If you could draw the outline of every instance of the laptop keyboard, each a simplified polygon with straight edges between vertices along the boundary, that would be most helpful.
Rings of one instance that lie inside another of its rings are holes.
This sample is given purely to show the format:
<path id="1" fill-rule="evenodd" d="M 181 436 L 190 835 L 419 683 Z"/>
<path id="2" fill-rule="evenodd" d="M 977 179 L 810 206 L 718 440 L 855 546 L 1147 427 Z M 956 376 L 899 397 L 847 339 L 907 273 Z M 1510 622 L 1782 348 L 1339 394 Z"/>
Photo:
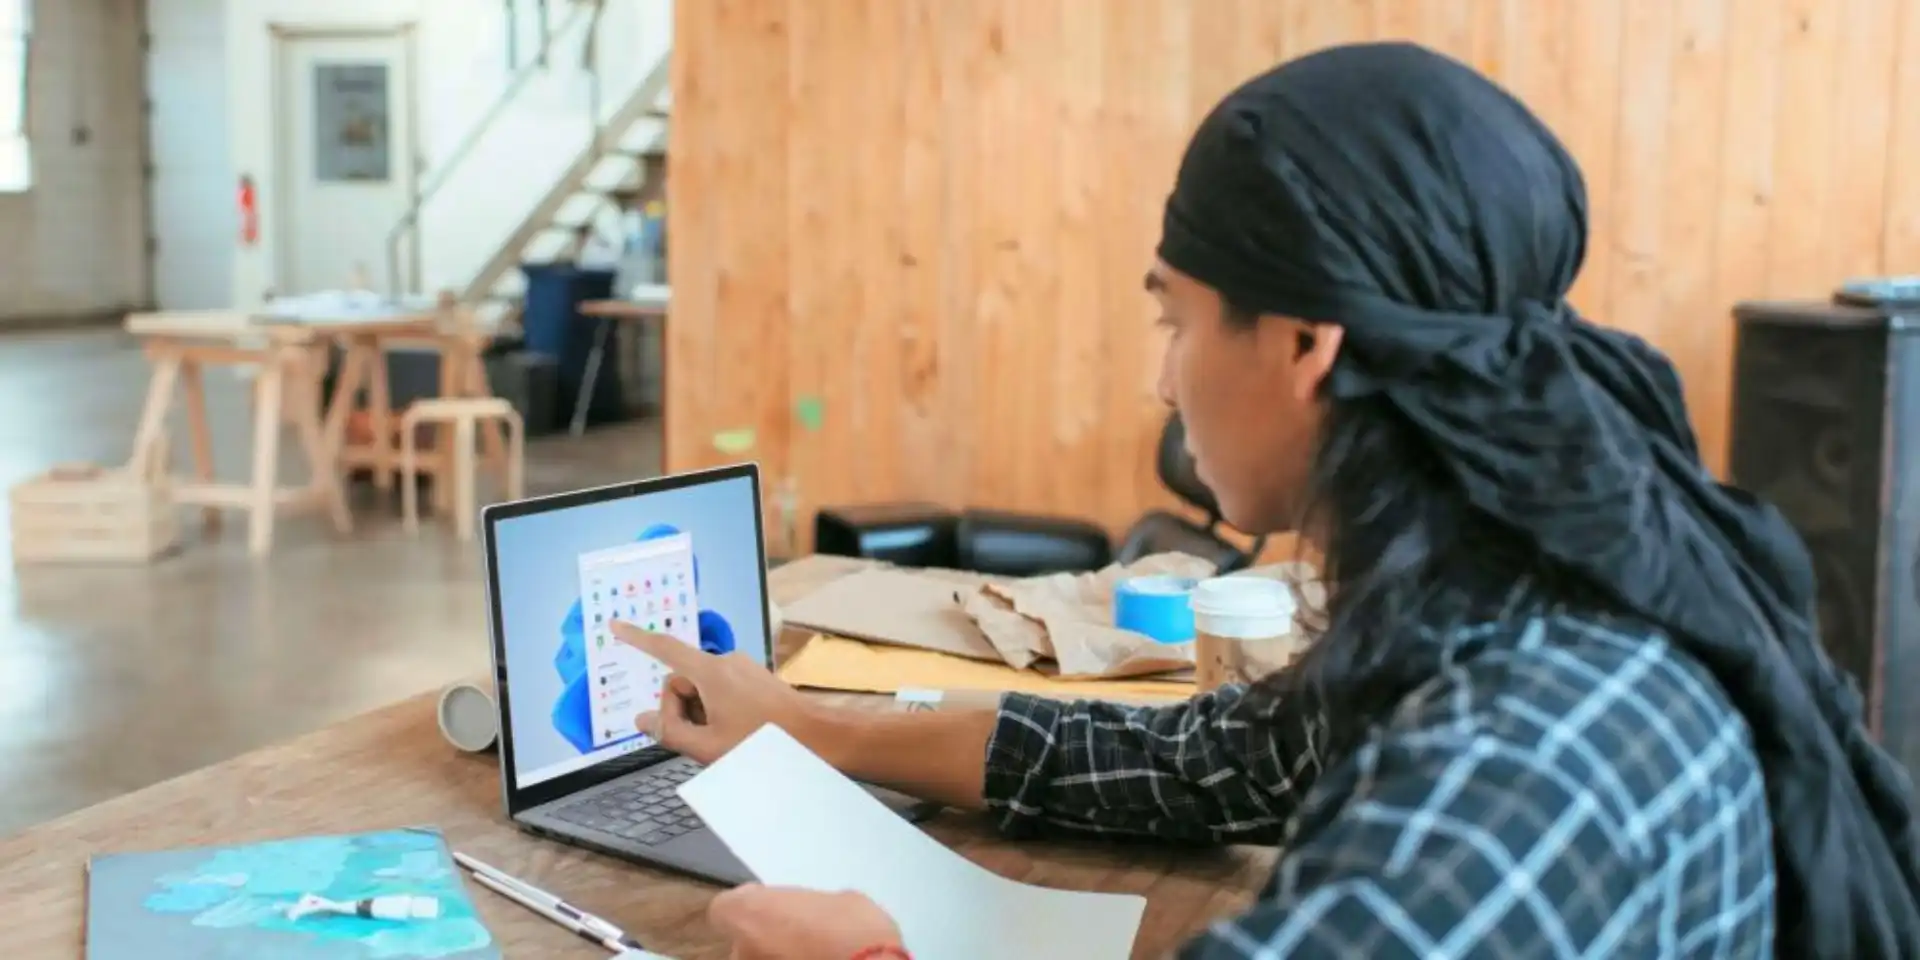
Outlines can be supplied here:
<path id="1" fill-rule="evenodd" d="M 701 767 L 682 758 L 651 769 L 643 776 L 621 781 L 552 809 L 551 814 L 562 821 L 599 832 L 618 836 L 642 845 L 656 845 L 701 828 L 703 821 L 677 796 L 676 788 L 699 772 Z"/>

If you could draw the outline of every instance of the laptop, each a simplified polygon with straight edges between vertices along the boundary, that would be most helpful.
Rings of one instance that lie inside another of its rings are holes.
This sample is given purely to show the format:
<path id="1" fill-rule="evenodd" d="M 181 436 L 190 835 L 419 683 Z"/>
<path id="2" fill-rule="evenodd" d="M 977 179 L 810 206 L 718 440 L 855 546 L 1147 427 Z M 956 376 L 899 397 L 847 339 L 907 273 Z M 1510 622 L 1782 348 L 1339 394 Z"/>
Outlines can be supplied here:
<path id="1" fill-rule="evenodd" d="M 726 884 L 749 882 L 754 877 L 679 798 L 675 789 L 702 769 L 636 729 L 635 717 L 658 706 L 668 671 L 656 660 L 613 639 L 610 624 L 619 619 L 716 654 L 744 653 L 762 664 L 772 663 L 758 467 L 748 464 L 493 505 L 482 512 L 506 814 L 515 824 L 537 835 Z M 924 807 L 905 795 L 870 787 L 889 807 L 917 820 Z"/>

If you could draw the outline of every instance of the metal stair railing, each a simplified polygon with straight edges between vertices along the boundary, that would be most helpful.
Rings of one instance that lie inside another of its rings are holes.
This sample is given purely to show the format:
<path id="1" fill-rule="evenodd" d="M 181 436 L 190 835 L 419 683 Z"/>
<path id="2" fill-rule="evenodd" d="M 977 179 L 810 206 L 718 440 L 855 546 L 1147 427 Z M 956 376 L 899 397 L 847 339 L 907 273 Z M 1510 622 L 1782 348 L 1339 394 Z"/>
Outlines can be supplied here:
<path id="1" fill-rule="evenodd" d="M 588 73 L 590 90 L 586 120 L 595 131 L 594 144 L 599 145 L 597 106 L 600 98 L 599 77 L 593 58 L 594 34 L 599 25 L 606 0 L 579 0 L 564 20 L 547 34 L 538 54 L 514 71 L 498 98 L 464 134 L 443 163 L 427 176 L 413 201 L 387 234 L 386 249 L 390 293 L 397 298 L 420 282 L 418 229 L 426 208 L 537 78 L 552 68 L 552 53 L 566 43 L 580 43 L 580 64 Z M 409 282 L 401 280 L 402 246 L 412 234 L 415 265 Z"/>
<path id="2" fill-rule="evenodd" d="M 636 89 L 606 121 L 597 126 L 588 147 L 534 207 L 523 223 L 494 253 L 461 290 L 461 300 L 471 303 L 484 299 L 505 272 L 517 264 L 523 247 L 534 235 L 549 227 L 563 204 L 579 191 L 597 164 L 616 150 L 621 136 L 641 119 L 652 114 L 670 79 L 671 69 L 669 58 L 663 57 L 652 68 Z"/>

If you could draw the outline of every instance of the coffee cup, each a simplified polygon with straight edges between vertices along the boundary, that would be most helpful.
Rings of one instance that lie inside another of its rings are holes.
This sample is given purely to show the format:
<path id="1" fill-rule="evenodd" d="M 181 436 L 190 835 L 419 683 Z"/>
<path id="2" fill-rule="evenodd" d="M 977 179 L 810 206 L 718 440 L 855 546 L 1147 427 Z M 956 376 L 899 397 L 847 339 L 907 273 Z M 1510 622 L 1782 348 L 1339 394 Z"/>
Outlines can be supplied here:
<path id="1" fill-rule="evenodd" d="M 1196 585 L 1189 599 L 1194 618 L 1196 682 L 1200 690 L 1212 690 L 1226 684 L 1250 683 L 1288 664 L 1299 651 L 1301 641 L 1294 629 L 1296 601 L 1288 584 L 1266 578 L 1240 575 L 1208 579 Z"/>

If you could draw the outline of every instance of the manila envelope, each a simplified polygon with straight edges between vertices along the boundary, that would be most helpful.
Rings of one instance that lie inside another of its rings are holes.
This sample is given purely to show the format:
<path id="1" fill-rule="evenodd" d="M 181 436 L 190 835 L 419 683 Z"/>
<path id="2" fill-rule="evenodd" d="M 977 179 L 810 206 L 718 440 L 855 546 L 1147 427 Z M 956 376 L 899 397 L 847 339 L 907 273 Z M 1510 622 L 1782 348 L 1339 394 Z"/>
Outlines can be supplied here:
<path id="1" fill-rule="evenodd" d="M 876 645 L 830 636 L 816 636 L 776 672 L 795 687 L 863 693 L 893 694 L 903 689 L 988 692 L 1025 692 L 1067 700 L 1089 698 L 1131 703 L 1169 703 L 1191 698 L 1196 692 L 1191 674 L 1122 680 L 1064 680 L 1038 669 L 1018 670 L 998 662 L 985 662 L 907 647 Z"/>

